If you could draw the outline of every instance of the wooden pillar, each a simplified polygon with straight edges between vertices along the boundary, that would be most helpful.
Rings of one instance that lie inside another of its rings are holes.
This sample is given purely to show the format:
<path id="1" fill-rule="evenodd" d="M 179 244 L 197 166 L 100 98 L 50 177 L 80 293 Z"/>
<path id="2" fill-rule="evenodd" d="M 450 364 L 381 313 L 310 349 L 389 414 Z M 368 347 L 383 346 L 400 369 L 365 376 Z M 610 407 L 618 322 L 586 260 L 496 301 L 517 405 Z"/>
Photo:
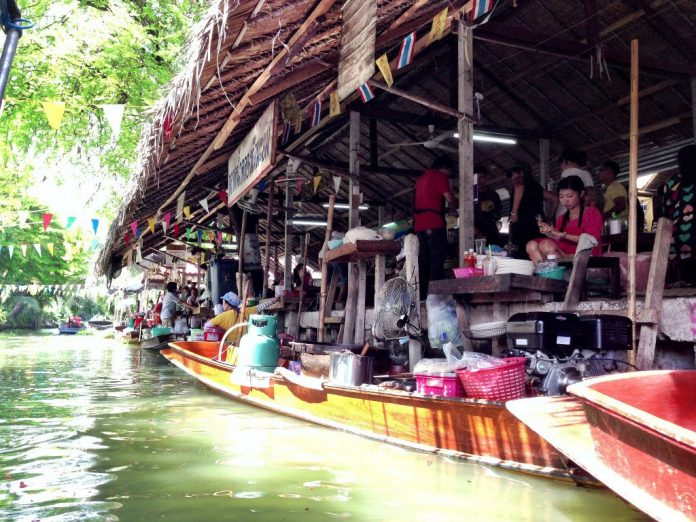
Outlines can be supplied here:
<path id="1" fill-rule="evenodd" d="M 384 255 L 377 255 L 375 259 L 375 281 L 374 302 L 376 307 L 378 295 L 385 282 L 386 260 Z M 380 228 L 384 225 L 384 206 L 378 206 L 378 224 Z"/>
<path id="2" fill-rule="evenodd" d="M 459 263 L 463 258 L 465 252 L 474 246 L 474 217 L 473 194 L 474 177 L 473 166 L 473 123 L 465 118 L 460 118 L 458 122 L 459 144 L 458 164 L 459 180 Z M 472 32 L 463 21 L 459 21 L 458 33 L 458 109 L 460 113 L 473 114 L 473 44 Z"/>
<path id="3" fill-rule="evenodd" d="M 269 281 L 269 277 L 271 252 L 270 250 L 272 231 L 272 216 L 274 200 L 275 183 L 272 179 L 269 186 L 269 197 L 267 209 L 266 224 L 265 258 L 264 275 L 264 288 L 272 289 Z"/>
<path id="4" fill-rule="evenodd" d="M 321 264 L 321 281 L 320 298 L 319 321 L 319 325 L 317 335 L 317 339 L 320 343 L 324 341 L 325 318 L 326 312 L 327 290 L 328 264 L 322 257 Z M 335 196 L 333 193 L 329 198 L 329 205 L 327 217 L 327 227 L 325 232 L 324 251 L 324 256 L 328 251 L 328 243 L 331 239 L 333 227 Z"/>
<path id="5" fill-rule="evenodd" d="M 286 289 L 290 289 L 292 285 L 292 264 L 293 230 L 293 226 L 288 222 L 292 220 L 293 214 L 292 210 L 294 202 L 294 188 L 292 182 L 288 182 L 286 185 L 285 208 L 286 206 L 285 217 L 285 230 L 284 275 L 283 284 Z"/>
<path id="6" fill-rule="evenodd" d="M 359 225 L 360 186 L 358 181 L 360 170 L 359 158 L 360 136 L 360 114 L 352 110 L 350 114 L 349 171 L 352 176 L 349 185 L 349 229 Z M 348 276 L 348 289 L 345 310 L 343 344 L 352 344 L 355 339 L 355 333 L 359 279 L 357 266 L 350 262 Z"/>
<path id="7" fill-rule="evenodd" d="M 628 299 L 628 311 L 632 324 L 634 350 L 636 354 L 635 346 L 636 342 L 636 283 L 635 279 L 636 271 L 637 225 L 636 217 L 637 209 L 637 180 L 638 158 L 639 120 L 638 114 L 639 92 L 639 45 L 637 39 L 632 39 L 631 44 L 630 96 L 629 168 L 629 188 L 628 192 L 629 206 L 628 229 L 628 276 L 629 280 Z"/>

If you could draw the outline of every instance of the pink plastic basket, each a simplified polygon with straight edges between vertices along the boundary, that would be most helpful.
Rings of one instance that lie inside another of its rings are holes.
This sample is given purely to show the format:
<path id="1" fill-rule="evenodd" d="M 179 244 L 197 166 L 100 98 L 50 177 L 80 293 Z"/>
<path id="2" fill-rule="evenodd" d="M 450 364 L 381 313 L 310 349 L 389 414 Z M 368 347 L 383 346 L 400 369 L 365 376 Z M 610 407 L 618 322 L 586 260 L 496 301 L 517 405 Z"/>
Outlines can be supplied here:
<path id="1" fill-rule="evenodd" d="M 526 359 L 523 357 L 503 358 L 504 364 L 497 367 L 473 370 L 460 369 L 456 372 L 469 398 L 475 398 L 499 401 L 513 400 L 525 396 L 525 365 Z"/>
<path id="2" fill-rule="evenodd" d="M 484 270 L 470 267 L 459 267 L 457 268 L 452 268 L 455 278 L 465 278 L 475 276 L 479 276 L 483 275 L 483 271 Z"/>
<path id="3" fill-rule="evenodd" d="M 445 397 L 465 397 L 465 392 L 460 380 L 454 373 L 450 375 L 446 374 L 437 375 L 423 374 L 415 374 L 417 386 L 417 392 L 427 395 L 433 395 Z"/>

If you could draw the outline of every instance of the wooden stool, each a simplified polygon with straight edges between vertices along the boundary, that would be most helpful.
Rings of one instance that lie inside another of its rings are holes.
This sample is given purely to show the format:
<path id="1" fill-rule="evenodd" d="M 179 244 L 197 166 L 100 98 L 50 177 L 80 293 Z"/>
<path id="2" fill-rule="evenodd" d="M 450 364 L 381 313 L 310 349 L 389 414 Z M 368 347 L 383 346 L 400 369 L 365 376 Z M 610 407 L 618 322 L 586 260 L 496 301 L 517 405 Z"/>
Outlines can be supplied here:
<path id="1" fill-rule="evenodd" d="M 619 299 L 621 296 L 620 273 L 620 259 L 616 257 L 590 256 L 588 262 L 587 268 L 600 268 L 609 270 L 609 282 L 608 297 L 612 299 Z M 559 266 L 563 266 L 572 268 L 574 258 L 570 257 L 559 260 Z M 586 296 L 586 284 L 583 282 L 582 299 L 584 300 Z"/>

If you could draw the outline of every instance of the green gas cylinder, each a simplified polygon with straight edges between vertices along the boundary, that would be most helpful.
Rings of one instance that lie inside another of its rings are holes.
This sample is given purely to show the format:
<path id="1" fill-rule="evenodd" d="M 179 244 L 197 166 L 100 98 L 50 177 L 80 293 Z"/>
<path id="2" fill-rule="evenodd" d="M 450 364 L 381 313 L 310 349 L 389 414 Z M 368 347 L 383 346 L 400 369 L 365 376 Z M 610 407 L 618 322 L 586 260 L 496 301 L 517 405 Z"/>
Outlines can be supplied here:
<path id="1" fill-rule="evenodd" d="M 276 334 L 277 317 L 268 315 L 251 315 L 248 322 L 248 332 L 241 338 L 239 348 L 238 366 L 250 367 L 268 372 L 273 372 L 277 366 L 277 362 L 280 355 L 280 344 Z"/>

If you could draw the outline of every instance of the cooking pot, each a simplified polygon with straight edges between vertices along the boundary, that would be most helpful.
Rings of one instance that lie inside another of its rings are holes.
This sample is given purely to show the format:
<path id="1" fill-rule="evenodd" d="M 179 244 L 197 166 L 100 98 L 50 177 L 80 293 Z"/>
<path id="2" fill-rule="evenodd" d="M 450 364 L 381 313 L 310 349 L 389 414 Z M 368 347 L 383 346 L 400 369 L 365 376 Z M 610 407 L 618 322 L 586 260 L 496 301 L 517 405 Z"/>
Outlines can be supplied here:
<path id="1" fill-rule="evenodd" d="M 333 384 L 351 386 L 359 386 L 364 383 L 371 383 L 373 370 L 373 357 L 369 356 L 361 356 L 350 353 L 330 353 L 329 383 Z"/>

